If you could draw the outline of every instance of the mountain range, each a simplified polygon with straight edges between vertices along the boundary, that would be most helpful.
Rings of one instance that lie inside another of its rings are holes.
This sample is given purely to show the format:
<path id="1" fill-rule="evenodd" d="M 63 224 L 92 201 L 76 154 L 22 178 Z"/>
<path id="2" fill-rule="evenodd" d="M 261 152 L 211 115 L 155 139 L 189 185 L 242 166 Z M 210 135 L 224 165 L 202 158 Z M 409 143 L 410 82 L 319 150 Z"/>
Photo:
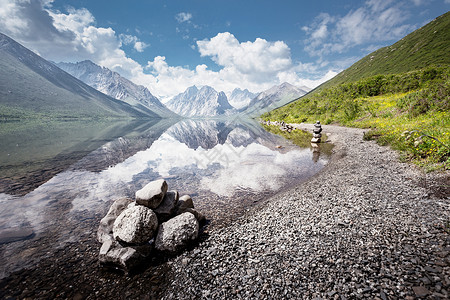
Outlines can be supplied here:
<path id="1" fill-rule="evenodd" d="M 214 117 L 232 113 L 234 108 L 230 105 L 224 92 L 218 92 L 210 86 L 204 86 L 199 89 L 196 86 L 188 87 L 185 92 L 179 94 L 166 103 L 167 107 L 179 115 L 186 117 Z"/>
<path id="2" fill-rule="evenodd" d="M 87 84 L 103 93 L 116 99 L 121 100 L 129 104 L 138 110 L 144 110 L 149 109 L 156 113 L 162 117 L 173 117 L 177 116 L 164 105 L 145 87 L 141 85 L 137 85 L 117 73 L 112 71 L 107 68 L 99 66 L 91 61 L 88 60 L 76 63 L 55 63 L 58 67 Z"/>
<path id="3" fill-rule="evenodd" d="M 59 118 L 104 118 L 109 117 L 144 118 L 159 118 L 157 114 L 150 109 L 144 108 L 137 110 L 129 104 L 106 95 L 87 85 L 21 45 L 5 35 L 0 33 L 0 118 L 40 118 L 44 117 Z"/>
<path id="4" fill-rule="evenodd" d="M 237 88 L 232 91 L 232 92 L 227 94 L 228 101 L 233 107 L 237 109 L 241 109 L 245 107 L 247 107 L 251 100 L 255 98 L 257 94 L 251 92 L 246 89 L 242 90 L 242 89 Z"/>
<path id="5" fill-rule="evenodd" d="M 46 60 L 21 45 L 5 35 L 0 34 L 0 118 L 7 118 L 117 118 L 169 118 L 181 116 L 186 117 L 215 117 L 239 114 L 255 117 L 264 112 L 283 105 L 305 94 L 308 90 L 298 88 L 286 83 L 274 87 L 257 95 L 246 90 L 235 89 L 228 96 L 223 92 L 219 92 L 209 86 L 204 86 L 199 89 L 195 86 L 190 87 L 184 92 L 176 96 L 164 105 L 144 86 L 137 85 L 117 73 L 88 61 L 84 61 L 76 63 L 53 63 Z"/>
<path id="6" fill-rule="evenodd" d="M 265 91 L 258 94 L 258 96 L 251 100 L 247 107 L 240 110 L 241 113 L 252 117 L 256 117 L 264 113 L 284 105 L 308 93 L 309 89 L 305 87 L 301 88 L 296 87 L 286 82 L 280 85 L 275 86 Z"/>

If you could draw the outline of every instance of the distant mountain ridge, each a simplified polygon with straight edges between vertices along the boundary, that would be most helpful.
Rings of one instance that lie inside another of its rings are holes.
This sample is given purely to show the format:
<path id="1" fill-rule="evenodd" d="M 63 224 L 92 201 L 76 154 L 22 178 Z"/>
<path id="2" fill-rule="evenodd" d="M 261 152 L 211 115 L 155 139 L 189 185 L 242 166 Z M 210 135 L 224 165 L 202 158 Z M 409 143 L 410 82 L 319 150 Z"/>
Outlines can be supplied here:
<path id="1" fill-rule="evenodd" d="M 143 108 L 138 111 L 128 104 L 105 95 L 65 72 L 36 54 L 0 32 L 0 117 L 7 118 L 40 118 L 44 117 L 71 118 L 140 117 L 138 118 L 159 117 L 155 113 L 148 109 Z"/>
<path id="2" fill-rule="evenodd" d="M 250 102 L 253 99 L 258 95 L 257 93 L 253 93 L 246 89 L 243 90 L 239 88 L 235 88 L 231 93 L 227 94 L 228 101 L 233 107 L 237 109 L 241 109 L 247 106 Z"/>
<path id="3" fill-rule="evenodd" d="M 247 107 L 239 111 L 242 113 L 254 117 L 258 116 L 264 113 L 284 105 L 306 94 L 309 91 L 294 86 L 286 82 L 279 85 L 273 87 L 265 91 L 258 94 L 258 96 L 251 100 Z"/>
<path id="4" fill-rule="evenodd" d="M 203 86 L 200 90 L 196 86 L 188 87 L 185 92 L 179 94 L 166 103 L 166 106 L 173 111 L 178 114 L 185 117 L 215 117 L 229 114 L 233 112 L 234 108 L 230 105 L 224 92 L 218 92 L 213 88 L 209 86 Z"/>
<path id="5" fill-rule="evenodd" d="M 121 75 L 106 68 L 98 65 L 89 60 L 75 63 L 64 63 L 66 62 L 55 63 L 58 67 L 87 84 L 103 93 L 116 99 L 124 101 L 139 110 L 143 107 L 153 111 L 162 117 L 173 117 L 177 116 L 165 106 L 144 86 L 138 85 L 123 77 Z"/>

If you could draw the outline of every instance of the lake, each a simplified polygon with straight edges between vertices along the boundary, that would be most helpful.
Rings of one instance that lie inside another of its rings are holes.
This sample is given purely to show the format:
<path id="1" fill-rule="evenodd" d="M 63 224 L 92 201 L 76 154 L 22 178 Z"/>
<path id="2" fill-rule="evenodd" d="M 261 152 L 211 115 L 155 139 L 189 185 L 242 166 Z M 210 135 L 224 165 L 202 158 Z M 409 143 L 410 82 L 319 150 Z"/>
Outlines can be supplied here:
<path id="1" fill-rule="evenodd" d="M 189 194 L 193 198 L 195 207 L 207 217 L 210 227 L 223 226 L 234 220 L 250 207 L 312 176 L 325 166 L 329 158 L 329 147 L 318 152 L 310 147 L 302 148 L 279 136 L 267 132 L 254 120 L 232 119 L 226 120 L 196 120 L 114 121 L 18 122 L 0 123 L 0 277 L 6 276 L 12 271 L 32 265 L 68 243 L 78 243 L 95 238 L 99 220 L 104 216 L 113 201 L 125 197 L 134 197 L 134 193 L 150 181 L 160 178 L 166 179 L 170 190 L 176 190 L 182 195 Z"/>

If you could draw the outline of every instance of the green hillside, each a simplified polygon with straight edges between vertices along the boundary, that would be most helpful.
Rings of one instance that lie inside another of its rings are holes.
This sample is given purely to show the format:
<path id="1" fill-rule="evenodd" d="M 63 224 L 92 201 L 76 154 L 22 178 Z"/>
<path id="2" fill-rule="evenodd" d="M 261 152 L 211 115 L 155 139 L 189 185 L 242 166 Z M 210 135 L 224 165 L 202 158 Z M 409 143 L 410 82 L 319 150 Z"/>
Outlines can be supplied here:
<path id="1" fill-rule="evenodd" d="M 0 33 L 0 119 L 71 118 L 137 118 L 159 117 L 150 110 L 144 111 L 138 111 L 128 104 L 105 95 L 68 74 L 8 37 Z"/>
<path id="2" fill-rule="evenodd" d="M 360 60 L 353 65 L 319 87 L 317 90 L 321 90 L 344 83 L 353 82 L 365 78 L 380 74 L 393 74 L 406 72 L 415 70 L 425 68 L 431 65 L 450 65 L 450 50 L 449 46 L 450 40 L 450 12 L 446 13 L 408 35 L 393 45 L 381 48 L 373 52 Z"/>
<path id="3" fill-rule="evenodd" d="M 393 148 L 401 150 L 403 159 L 413 161 L 430 169 L 442 168 L 450 169 L 450 61 L 448 53 L 450 46 L 450 14 L 446 13 L 393 45 L 375 51 L 312 92 L 285 106 L 262 115 L 263 120 L 275 120 L 295 123 L 320 121 L 326 124 L 334 124 L 373 129 L 366 134 L 367 139 L 373 138 L 384 144 L 390 144 Z"/>

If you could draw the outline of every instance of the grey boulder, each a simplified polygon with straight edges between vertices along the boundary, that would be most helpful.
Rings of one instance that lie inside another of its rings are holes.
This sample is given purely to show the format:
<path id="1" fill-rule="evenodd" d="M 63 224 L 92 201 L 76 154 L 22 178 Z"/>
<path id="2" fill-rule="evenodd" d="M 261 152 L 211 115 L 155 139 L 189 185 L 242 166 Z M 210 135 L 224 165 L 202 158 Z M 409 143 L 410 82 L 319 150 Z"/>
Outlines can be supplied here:
<path id="1" fill-rule="evenodd" d="M 161 203 L 154 211 L 158 218 L 159 222 L 164 222 L 168 220 L 175 215 L 175 214 L 177 210 L 177 206 L 179 199 L 179 193 L 176 191 L 169 191 L 171 192 L 166 192 L 166 193 Z"/>
<path id="2" fill-rule="evenodd" d="M 206 220 L 205 216 L 201 213 L 194 209 L 194 205 L 192 199 L 189 195 L 185 195 L 179 198 L 176 210 L 176 215 L 180 215 L 186 212 L 189 212 L 193 214 L 199 222 L 202 222 Z"/>
<path id="3" fill-rule="evenodd" d="M 113 225 L 116 219 L 124 209 L 126 209 L 129 204 L 135 202 L 131 199 L 127 198 L 124 198 L 114 201 L 104 218 L 101 219 L 99 227 L 97 231 L 97 239 L 101 244 L 107 240 L 112 239 L 112 235 Z"/>
<path id="4" fill-rule="evenodd" d="M 162 201 L 168 189 L 168 186 L 165 180 L 161 179 L 150 182 L 146 185 L 135 193 L 136 201 L 137 204 L 145 206 L 151 209 L 157 208 Z"/>
<path id="5" fill-rule="evenodd" d="M 102 245 L 100 249 L 99 256 L 99 260 L 101 264 L 111 266 L 117 267 L 127 272 L 140 265 L 141 265 L 142 261 L 150 255 L 153 247 L 153 244 L 148 243 L 144 245 L 140 246 L 131 246 L 125 247 L 121 245 L 117 241 L 111 240 L 106 240 Z"/>
<path id="6" fill-rule="evenodd" d="M 178 207 L 182 209 L 187 208 L 194 208 L 194 206 L 192 198 L 188 195 L 183 195 L 183 196 L 179 198 L 179 200 Z"/>
<path id="7" fill-rule="evenodd" d="M 123 211 L 116 219 L 113 226 L 113 238 L 119 241 L 131 244 L 140 244 L 145 243 L 152 239 L 158 227 L 158 222 L 156 214 L 150 209 L 144 206 L 139 205 L 131 206 Z"/>
<path id="8" fill-rule="evenodd" d="M 161 224 L 155 241 L 155 248 L 160 251 L 166 251 L 172 253 L 174 253 L 182 249 L 187 246 L 190 242 L 195 240 L 198 237 L 199 223 L 193 214 L 189 212 L 187 212 L 173 218 L 168 221 Z"/>

